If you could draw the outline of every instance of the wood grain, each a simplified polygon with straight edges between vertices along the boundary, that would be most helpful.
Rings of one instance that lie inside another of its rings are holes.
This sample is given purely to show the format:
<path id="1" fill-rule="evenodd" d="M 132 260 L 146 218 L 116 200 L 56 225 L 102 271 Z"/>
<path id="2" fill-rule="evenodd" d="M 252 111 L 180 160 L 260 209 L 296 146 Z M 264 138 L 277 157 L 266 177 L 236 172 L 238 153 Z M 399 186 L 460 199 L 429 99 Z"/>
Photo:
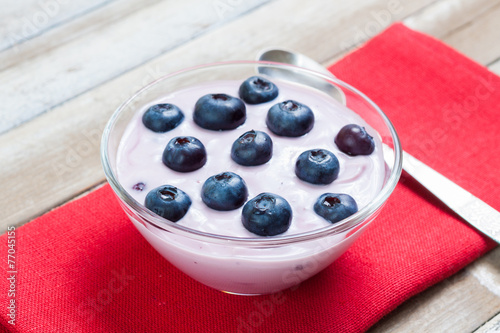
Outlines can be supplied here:
<path id="1" fill-rule="evenodd" d="M 455 31 L 458 29 L 466 29 L 471 25 L 478 26 L 477 22 L 483 22 L 483 20 L 475 20 L 479 17 L 489 12 L 500 4 L 500 0 L 443 0 L 436 1 L 407 16 L 402 19 L 403 23 L 410 28 L 427 34 L 442 40 L 450 45 L 465 53 L 473 51 L 470 45 L 471 32 L 465 31 L 461 32 Z M 472 58 L 479 60 L 475 55 L 481 53 L 482 48 L 490 48 L 487 42 L 493 39 L 492 32 L 486 28 L 487 34 L 485 43 L 478 43 L 474 49 L 476 53 Z M 329 65 L 335 62 L 346 53 L 339 53 L 324 62 Z M 349 51 L 360 45 L 359 43 L 347 48 Z M 491 21 L 495 21 L 489 13 L 487 20 Z M 498 50 L 490 53 L 499 54 Z M 473 30 L 480 30 L 477 27 Z M 488 65 L 489 62 L 482 62 Z M 402 2 L 402 6 L 407 5 Z"/>
<path id="2" fill-rule="evenodd" d="M 255 0 L 242 2 L 223 15 L 215 9 L 211 2 L 200 0 L 182 1 L 168 0 L 137 10 L 133 13 L 97 30 L 93 30 L 82 36 L 38 56 L 19 63 L 0 72 L 0 98 L 4 106 L 0 111 L 0 133 L 34 117 L 127 71 L 191 39 L 195 36 L 225 21 L 265 2 L 267 0 Z M 57 64 L 57 71 L 54 70 L 53 64 Z"/>
<path id="3" fill-rule="evenodd" d="M 496 6 L 487 11 L 480 19 L 473 20 L 469 24 L 462 27 L 455 33 L 444 37 L 443 41 L 447 43 L 466 55 L 482 64 L 487 65 L 495 61 L 500 54 L 500 43 L 492 41 L 500 41 L 500 2 L 496 1 Z M 470 46 L 470 41 L 474 41 L 475 48 Z"/>
<path id="4" fill-rule="evenodd" d="M 115 0 L 75 0 L 71 1 L 65 0 L 24 0 L 20 1 L 6 1 L 2 2 L 0 14 L 0 52 L 12 48 L 16 48 L 16 45 L 43 34 L 58 25 L 84 14 L 98 9 Z"/>
<path id="5" fill-rule="evenodd" d="M 80 37 L 93 31 L 97 31 L 139 10 L 160 2 L 161 0 L 121 0 L 111 2 L 107 1 L 105 5 L 97 8 L 98 10 L 87 11 L 83 14 L 72 18 L 48 29 L 38 36 L 27 40 L 19 40 L 17 44 L 7 50 L 0 52 L 0 71 L 28 60 L 48 51 Z"/>
<path id="6" fill-rule="evenodd" d="M 460 35 L 466 38 L 466 34 L 457 32 L 456 29 L 463 29 L 470 25 L 483 21 L 484 19 L 479 20 L 475 19 L 484 15 L 500 4 L 500 0 L 440 0 L 428 6 L 418 13 L 407 18 L 403 21 L 405 25 L 411 28 L 433 36 L 441 40 L 449 36 Z M 478 45 L 482 45 L 480 42 Z"/>
<path id="7" fill-rule="evenodd" d="M 500 313 L 494 317 L 477 329 L 474 333 L 495 333 L 500 332 Z"/>

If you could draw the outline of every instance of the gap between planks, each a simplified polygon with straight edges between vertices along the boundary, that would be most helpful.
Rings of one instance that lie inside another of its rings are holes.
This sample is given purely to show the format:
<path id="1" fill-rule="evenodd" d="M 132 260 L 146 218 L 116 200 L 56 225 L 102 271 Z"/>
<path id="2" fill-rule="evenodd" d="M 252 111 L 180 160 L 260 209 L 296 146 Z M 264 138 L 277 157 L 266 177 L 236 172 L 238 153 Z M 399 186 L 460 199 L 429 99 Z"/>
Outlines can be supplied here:
<path id="1" fill-rule="evenodd" d="M 500 332 L 500 313 L 499 313 L 489 320 L 476 330 L 475 329 L 474 333 L 496 333 Z"/>
<path id="2" fill-rule="evenodd" d="M 29 59 L 25 59 L 0 72 L 0 128 L 0 132 L 4 132 L 43 113 L 124 73 L 147 62 L 163 53 L 189 41 L 217 25 L 263 4 L 269 0 L 255 0 L 243 2 L 221 16 L 210 2 L 199 0 L 183 1 L 167 0 L 139 9 L 129 15 L 113 21 L 97 30 L 91 30 L 77 38 Z M 86 19 L 93 19 L 96 15 L 89 15 Z M 43 35 L 39 38 L 48 41 Z M 91 21 L 87 24 L 92 25 L 95 21 Z"/>
<path id="3" fill-rule="evenodd" d="M 0 31 L 0 52 L 14 48 L 18 45 L 44 34 L 56 27 L 91 12 L 99 9 L 115 0 L 74 0 L 70 2 L 66 0 L 48 0 L 44 1 L 32 0 L 22 0 L 24 1 L 8 2 L 3 4 L 0 19 L 2 23 Z"/>
<path id="4" fill-rule="evenodd" d="M 118 1 L 107 1 L 97 8 L 93 7 L 93 11 L 89 11 L 70 20 L 62 22 L 56 25 L 52 25 L 42 36 L 21 41 L 8 49 L 0 51 L 0 71 L 1 71 L 33 58 L 67 43 L 82 36 L 102 28 L 126 17 L 137 11 L 158 3 L 163 0 L 122 0 Z"/>
<path id="5" fill-rule="evenodd" d="M 480 282 L 473 273 L 478 267 L 482 270 L 489 270 L 497 276 L 500 268 L 500 248 L 497 248 L 451 277 L 431 287 L 406 301 L 372 327 L 367 333 L 395 333 L 418 332 L 472 332 L 500 311 L 500 297 L 493 293 Z"/>

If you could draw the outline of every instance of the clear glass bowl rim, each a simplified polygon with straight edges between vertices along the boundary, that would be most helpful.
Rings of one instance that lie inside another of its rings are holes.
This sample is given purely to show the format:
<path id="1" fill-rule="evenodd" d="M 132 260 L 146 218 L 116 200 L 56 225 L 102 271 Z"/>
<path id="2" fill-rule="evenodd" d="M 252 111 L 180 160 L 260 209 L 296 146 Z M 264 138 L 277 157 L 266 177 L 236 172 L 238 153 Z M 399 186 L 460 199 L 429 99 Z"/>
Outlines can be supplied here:
<path id="1" fill-rule="evenodd" d="M 400 140 L 392 123 L 382 110 L 364 94 L 350 85 L 334 77 L 328 76 L 321 73 L 293 65 L 268 61 L 227 61 L 206 64 L 183 69 L 163 76 L 148 84 L 138 91 L 118 107 L 116 111 L 112 114 L 103 131 L 101 143 L 101 162 L 107 179 L 115 194 L 145 222 L 154 227 L 168 232 L 207 242 L 229 245 L 252 247 L 276 246 L 312 240 L 354 229 L 363 222 L 368 219 L 382 207 L 396 186 L 402 171 L 402 150 Z M 203 232 L 189 228 L 167 220 L 153 213 L 129 195 L 119 182 L 110 165 L 108 150 L 109 137 L 121 113 L 135 98 L 162 81 L 191 72 L 204 69 L 215 69 L 219 67 L 229 67 L 232 66 L 258 66 L 290 70 L 308 75 L 312 75 L 351 91 L 361 97 L 372 107 L 376 110 L 389 130 L 393 141 L 394 149 L 394 163 L 390 174 L 385 185 L 373 200 L 356 213 L 336 224 L 311 231 L 278 237 L 241 237 L 227 236 Z"/>

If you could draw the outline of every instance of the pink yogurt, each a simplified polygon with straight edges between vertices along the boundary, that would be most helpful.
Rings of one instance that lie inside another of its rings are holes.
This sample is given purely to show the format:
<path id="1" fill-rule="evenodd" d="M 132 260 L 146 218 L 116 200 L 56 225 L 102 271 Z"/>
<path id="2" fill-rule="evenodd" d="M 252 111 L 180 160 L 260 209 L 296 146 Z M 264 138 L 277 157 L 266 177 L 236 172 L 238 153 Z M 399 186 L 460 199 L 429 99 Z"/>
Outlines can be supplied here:
<path id="1" fill-rule="evenodd" d="M 201 96 L 211 93 L 223 93 L 237 97 L 240 81 L 219 81 L 198 85 L 169 94 L 139 110 L 126 129 L 119 147 L 117 157 L 117 176 L 122 185 L 134 199 L 143 204 L 146 195 L 151 189 L 164 184 L 174 185 L 188 194 L 193 202 L 190 209 L 177 224 L 207 233 L 244 238 L 260 237 L 246 230 L 241 223 L 241 208 L 233 211 L 221 212 L 208 208 L 201 200 L 201 187 L 208 177 L 224 171 L 231 171 L 241 176 L 247 184 L 250 199 L 262 192 L 271 192 L 282 196 L 292 205 L 293 219 L 288 231 L 276 237 L 301 233 L 326 227 L 332 224 L 315 214 L 313 206 L 320 194 L 328 192 L 349 194 L 356 200 L 359 209 L 368 204 L 382 189 L 386 173 L 380 137 L 361 117 L 328 95 L 309 88 L 278 80 L 273 80 L 280 92 L 275 100 L 257 105 L 246 105 L 247 115 L 246 122 L 235 130 L 223 131 L 213 131 L 202 129 L 193 122 L 192 116 L 195 103 Z M 345 234 L 338 234 L 325 239 L 269 249 L 237 248 L 216 244 L 210 244 L 176 235 L 133 221 L 139 230 L 158 251 L 181 270 L 203 283 L 219 290 L 242 294 L 266 294 L 287 288 L 319 272 L 343 252 L 356 237 L 345 238 Z M 290 98 L 310 107 L 316 116 L 313 129 L 304 136 L 296 138 L 280 137 L 268 130 L 265 121 L 267 112 L 272 105 Z M 313 185 L 299 180 L 294 173 L 295 161 L 303 151 L 316 148 L 327 149 L 334 153 L 340 162 L 340 172 L 338 177 L 331 185 Z M 169 140 L 177 136 L 195 136 L 205 145 L 208 157 L 205 166 L 193 172 L 181 173 L 171 170 L 162 163 L 162 153 Z M 273 158 L 265 165 L 248 167 L 239 165 L 230 158 L 231 145 L 241 134 L 252 129 L 264 131 L 273 139 Z M 334 142 L 334 138 L 342 126 L 352 123 L 362 126 L 375 138 L 375 151 L 369 156 L 349 156 L 339 151 Z M 185 119 L 177 128 L 166 133 L 156 133 L 143 126 L 141 118 L 147 108 L 157 103 L 169 103 L 177 105 L 185 114 Z M 132 186 L 141 182 L 146 185 L 142 191 L 134 190 Z"/>

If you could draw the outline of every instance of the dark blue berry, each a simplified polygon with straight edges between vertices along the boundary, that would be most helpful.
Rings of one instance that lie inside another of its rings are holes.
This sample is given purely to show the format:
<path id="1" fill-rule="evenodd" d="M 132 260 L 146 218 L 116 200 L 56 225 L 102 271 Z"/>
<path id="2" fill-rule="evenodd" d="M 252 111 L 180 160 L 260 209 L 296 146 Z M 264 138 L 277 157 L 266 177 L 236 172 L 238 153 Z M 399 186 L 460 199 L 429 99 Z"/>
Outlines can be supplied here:
<path id="1" fill-rule="evenodd" d="M 182 218 L 187 212 L 191 204 L 191 200 L 187 194 L 174 186 L 168 185 L 162 185 L 150 191 L 145 198 L 145 206 L 156 214 L 165 218 L 171 221 L 176 222 Z"/>
<path id="2" fill-rule="evenodd" d="M 290 205 L 283 197 L 270 193 L 261 193 L 254 198 L 248 201 L 243 208 L 242 215 L 242 221 L 243 225 L 248 231 L 261 236 L 272 236 L 280 234 L 288 230 L 290 226 L 292 218 L 292 210 Z"/>
<path id="3" fill-rule="evenodd" d="M 188 172 L 196 170 L 202 167 L 206 163 L 207 157 L 206 151 L 204 145 L 198 139 L 188 136 L 186 137 L 176 137 L 170 140 L 165 149 L 162 156 L 162 160 L 165 165 L 171 169 L 180 172 Z"/>
<path id="4" fill-rule="evenodd" d="M 309 132 L 314 127 L 314 115 L 312 111 L 308 106 L 292 100 L 287 100 L 271 107 L 267 114 L 266 123 L 269 129 L 274 133 L 281 136 L 292 137 L 299 137 Z"/>
<path id="5" fill-rule="evenodd" d="M 246 108 L 244 103 L 238 98 L 223 94 L 209 94 L 202 97 L 196 102 L 193 117 L 195 123 L 201 127 L 210 130 L 228 130 L 236 128 L 245 122 L 246 118 Z"/>
<path id="6" fill-rule="evenodd" d="M 352 215 L 358 211 L 357 203 L 350 195 L 344 194 L 329 193 L 325 193 L 320 196 L 314 205 L 314 211 L 320 216 L 332 223 L 335 223 L 348 217 Z"/>
<path id="7" fill-rule="evenodd" d="M 375 145 L 373 138 L 366 132 L 365 128 L 355 124 L 350 124 L 343 127 L 339 132 L 335 138 L 335 142 L 339 149 L 346 154 L 354 156 L 359 155 L 370 155 L 374 151 Z"/>
<path id="8" fill-rule="evenodd" d="M 243 82 L 240 86 L 239 91 L 239 95 L 241 99 L 245 102 L 249 104 L 259 104 L 264 103 L 270 101 L 274 99 L 278 96 L 279 91 L 276 85 L 270 81 L 262 77 L 256 76 L 252 76 Z"/>
<path id="9" fill-rule="evenodd" d="M 142 118 L 143 124 L 149 129 L 155 132 L 166 132 L 171 130 L 178 126 L 184 119 L 184 115 L 182 111 L 176 106 L 172 104 L 159 104 L 151 106 L 144 114 Z"/>
<path id="10" fill-rule="evenodd" d="M 251 130 L 240 136 L 233 144 L 231 150 L 231 157 L 238 164 L 246 166 L 254 166 L 263 164 L 267 162 L 271 159 L 273 152 L 273 143 L 269 135 L 264 132 L 260 131 Z"/>
<path id="11" fill-rule="evenodd" d="M 323 149 L 314 149 L 303 152 L 297 159 L 295 167 L 295 172 L 298 178 L 304 181 L 314 184 L 330 184 L 338 177 L 339 171 L 339 162 L 336 156 L 330 151 Z"/>
<path id="12" fill-rule="evenodd" d="M 227 211 L 236 209 L 242 206 L 245 202 L 248 196 L 248 192 L 247 187 L 243 179 L 237 174 L 230 172 L 225 172 L 209 177 L 205 182 L 202 188 L 201 195 L 203 202 L 210 208 L 221 211 Z"/>

